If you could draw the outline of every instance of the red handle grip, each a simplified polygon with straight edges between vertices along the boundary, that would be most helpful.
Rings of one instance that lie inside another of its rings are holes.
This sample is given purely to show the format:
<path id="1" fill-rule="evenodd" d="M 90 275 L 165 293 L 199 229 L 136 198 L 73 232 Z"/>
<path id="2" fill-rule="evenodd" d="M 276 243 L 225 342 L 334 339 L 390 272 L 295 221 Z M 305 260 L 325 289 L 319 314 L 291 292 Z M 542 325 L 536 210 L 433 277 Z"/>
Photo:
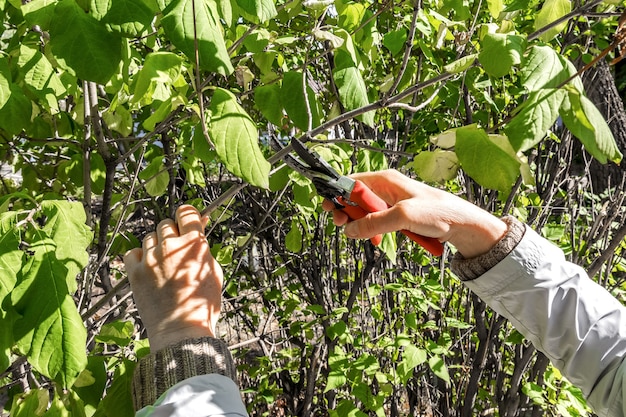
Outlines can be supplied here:
<path id="1" fill-rule="evenodd" d="M 370 213 L 388 209 L 388 204 L 372 191 L 362 182 L 357 180 L 350 196 L 351 202 L 357 204 L 356 206 L 344 201 L 340 198 L 340 203 L 345 206 L 342 210 L 346 213 L 351 220 L 356 220 L 361 218 Z M 419 244 L 434 256 L 442 256 L 444 247 L 438 239 L 422 236 L 408 230 L 401 230 L 401 232 L 415 242 Z M 378 245 L 382 240 L 382 235 L 377 235 L 371 239 L 373 244 Z"/>

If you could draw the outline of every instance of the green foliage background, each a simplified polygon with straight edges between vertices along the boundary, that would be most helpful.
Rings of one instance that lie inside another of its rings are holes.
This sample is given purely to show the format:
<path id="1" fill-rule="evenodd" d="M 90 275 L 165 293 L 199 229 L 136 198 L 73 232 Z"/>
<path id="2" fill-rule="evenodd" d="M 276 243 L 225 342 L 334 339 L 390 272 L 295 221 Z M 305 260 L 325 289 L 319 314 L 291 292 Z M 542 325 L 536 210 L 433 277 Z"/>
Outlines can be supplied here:
<path id="1" fill-rule="evenodd" d="M 613 2 L 557 0 L 433 0 L 397 1 L 289 0 L 0 0 L 0 163 L 21 177 L 0 177 L 0 405 L 12 416 L 132 416 L 129 386 L 134 365 L 149 349 L 121 264 L 121 255 L 184 202 L 213 209 L 208 234 L 214 254 L 225 267 L 224 316 L 219 329 L 238 359 L 243 396 L 251 415 L 353 416 L 440 415 L 455 416 L 588 415 L 581 392 L 572 386 L 505 321 L 462 287 L 445 265 L 452 251 L 435 259 L 399 235 L 386 235 L 381 246 L 346 240 L 324 213 L 311 183 L 282 165 L 268 143 L 300 136 L 343 173 L 394 168 L 460 195 L 497 214 L 512 214 L 538 229 L 621 298 L 624 288 L 624 180 L 595 190 L 590 159 L 613 165 L 623 156 L 603 116 L 587 96 L 576 69 L 610 43 L 623 4 Z"/>

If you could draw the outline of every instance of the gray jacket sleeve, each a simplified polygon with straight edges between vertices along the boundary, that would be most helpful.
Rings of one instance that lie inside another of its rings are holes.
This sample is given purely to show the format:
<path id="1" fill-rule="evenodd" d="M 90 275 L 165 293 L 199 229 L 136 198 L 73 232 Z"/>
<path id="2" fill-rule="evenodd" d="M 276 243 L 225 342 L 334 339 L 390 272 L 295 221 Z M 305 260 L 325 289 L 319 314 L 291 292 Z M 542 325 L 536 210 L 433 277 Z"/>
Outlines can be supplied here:
<path id="1" fill-rule="evenodd" d="M 589 404 L 599 416 L 626 416 L 624 404 L 626 369 L 624 358 L 626 354 L 626 308 L 605 289 L 591 280 L 582 268 L 565 260 L 563 251 L 527 227 L 519 243 L 502 259 L 476 279 L 464 281 L 467 286 L 497 312 L 504 316 L 574 384 L 581 389 Z"/>

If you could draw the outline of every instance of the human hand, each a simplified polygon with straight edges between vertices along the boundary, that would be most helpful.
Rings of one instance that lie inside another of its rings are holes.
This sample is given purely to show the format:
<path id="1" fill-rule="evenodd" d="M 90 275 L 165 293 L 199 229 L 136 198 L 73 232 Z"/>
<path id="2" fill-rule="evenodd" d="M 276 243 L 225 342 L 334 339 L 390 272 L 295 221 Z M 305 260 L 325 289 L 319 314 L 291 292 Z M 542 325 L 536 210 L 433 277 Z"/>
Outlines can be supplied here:
<path id="1" fill-rule="evenodd" d="M 136 248 L 127 252 L 124 257 L 124 262 L 137 307 L 148 334 L 152 350 L 156 351 L 181 340 L 205 336 L 214 336 L 214 329 L 220 313 L 223 276 L 221 267 L 211 254 L 203 231 L 208 219 L 202 219 L 199 212 L 193 206 L 183 205 L 176 212 L 176 222 L 170 219 L 160 222 L 155 232 L 150 233 L 144 238 L 142 248 Z"/>
<path id="2" fill-rule="evenodd" d="M 506 224 L 496 217 L 476 206 L 454 195 L 411 179 L 394 170 L 353 174 L 352 178 L 360 180 L 389 205 L 389 209 L 369 214 L 361 219 L 349 222 L 349 218 L 343 211 L 336 209 L 330 201 L 324 201 L 324 208 L 333 212 L 334 223 L 339 226 L 345 225 L 344 233 L 352 238 L 370 238 L 378 234 L 406 229 L 423 236 L 435 238 L 442 242 L 451 242 L 464 257 L 469 258 L 479 255 L 488 251 L 503 237 L 507 230 Z"/>

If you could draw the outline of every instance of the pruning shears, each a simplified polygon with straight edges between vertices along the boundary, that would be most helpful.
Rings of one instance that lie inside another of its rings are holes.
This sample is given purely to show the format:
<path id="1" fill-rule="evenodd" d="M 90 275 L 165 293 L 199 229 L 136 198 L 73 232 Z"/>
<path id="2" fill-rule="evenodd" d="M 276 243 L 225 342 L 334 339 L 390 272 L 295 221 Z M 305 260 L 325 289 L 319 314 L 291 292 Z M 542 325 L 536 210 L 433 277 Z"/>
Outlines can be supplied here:
<path id="1" fill-rule="evenodd" d="M 316 152 L 310 149 L 306 145 L 296 138 L 292 138 L 290 143 L 298 158 L 290 153 L 283 157 L 284 162 L 290 167 L 312 181 L 319 195 L 333 202 L 336 208 L 343 210 L 351 220 L 357 220 L 371 213 L 388 209 L 388 204 L 366 186 L 362 181 L 355 180 L 338 172 Z M 443 244 L 437 239 L 419 235 L 408 230 L 400 231 L 414 241 L 422 246 L 433 255 L 441 256 L 443 252 Z M 382 238 L 378 236 L 372 239 L 372 243 L 379 244 Z"/>

